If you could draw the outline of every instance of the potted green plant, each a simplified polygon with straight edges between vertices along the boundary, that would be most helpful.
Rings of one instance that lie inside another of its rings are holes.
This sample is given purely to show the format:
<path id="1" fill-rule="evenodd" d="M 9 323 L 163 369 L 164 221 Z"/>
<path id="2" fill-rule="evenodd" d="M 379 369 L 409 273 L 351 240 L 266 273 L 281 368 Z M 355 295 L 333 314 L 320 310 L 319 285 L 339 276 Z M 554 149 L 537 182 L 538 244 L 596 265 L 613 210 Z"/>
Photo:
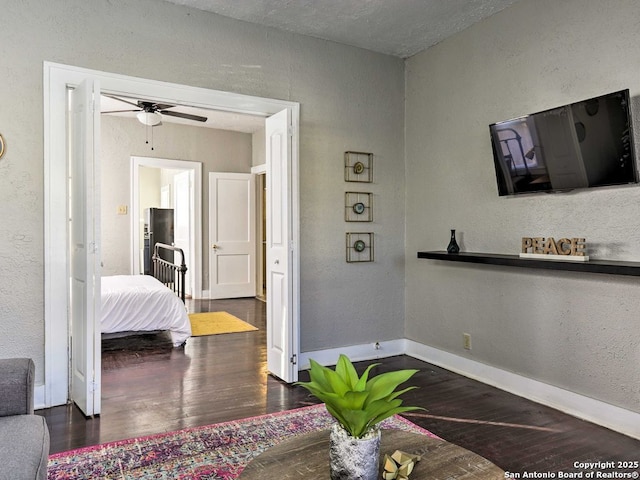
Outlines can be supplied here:
<path id="1" fill-rule="evenodd" d="M 417 387 L 408 387 L 401 390 L 397 390 L 400 385 L 410 379 L 418 370 L 403 370 L 388 372 L 369 378 L 370 370 L 380 364 L 373 364 L 367 367 L 362 376 L 358 376 L 355 368 L 347 356 L 341 354 L 334 370 L 323 366 L 310 359 L 310 382 L 297 382 L 325 404 L 328 412 L 338 421 L 331 429 L 330 444 L 331 480 L 357 479 L 362 480 L 372 480 L 377 478 L 378 472 L 380 437 L 379 423 L 385 419 L 399 413 L 420 409 L 414 406 L 402 406 L 402 401 L 399 396 Z"/>

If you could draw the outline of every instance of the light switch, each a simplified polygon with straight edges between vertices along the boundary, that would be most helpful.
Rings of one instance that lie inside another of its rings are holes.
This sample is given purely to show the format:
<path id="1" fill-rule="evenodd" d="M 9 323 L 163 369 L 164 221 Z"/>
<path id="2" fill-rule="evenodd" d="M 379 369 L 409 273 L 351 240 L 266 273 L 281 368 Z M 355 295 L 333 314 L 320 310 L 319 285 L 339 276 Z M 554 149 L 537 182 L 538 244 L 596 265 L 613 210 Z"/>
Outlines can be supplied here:
<path id="1" fill-rule="evenodd" d="M 117 209 L 117 214 L 120 215 L 127 215 L 128 208 L 127 205 L 119 205 Z"/>

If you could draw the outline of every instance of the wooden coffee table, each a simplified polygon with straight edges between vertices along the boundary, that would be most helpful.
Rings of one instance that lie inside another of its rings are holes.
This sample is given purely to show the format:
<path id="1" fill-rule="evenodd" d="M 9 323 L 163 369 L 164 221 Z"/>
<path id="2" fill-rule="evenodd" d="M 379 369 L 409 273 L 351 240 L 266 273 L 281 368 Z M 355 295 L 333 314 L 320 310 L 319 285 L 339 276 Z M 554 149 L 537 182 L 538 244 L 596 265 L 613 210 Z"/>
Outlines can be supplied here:
<path id="1" fill-rule="evenodd" d="M 412 480 L 431 479 L 474 479 L 491 480 L 504 479 L 504 471 L 484 458 L 459 446 L 424 435 L 397 430 L 383 430 L 380 451 L 380 479 L 382 471 L 382 463 L 385 453 L 390 455 L 396 450 L 423 456 L 409 477 Z M 329 479 L 329 429 L 295 437 L 268 449 L 250 462 L 239 477 L 243 480 L 286 479 L 325 480 Z"/>

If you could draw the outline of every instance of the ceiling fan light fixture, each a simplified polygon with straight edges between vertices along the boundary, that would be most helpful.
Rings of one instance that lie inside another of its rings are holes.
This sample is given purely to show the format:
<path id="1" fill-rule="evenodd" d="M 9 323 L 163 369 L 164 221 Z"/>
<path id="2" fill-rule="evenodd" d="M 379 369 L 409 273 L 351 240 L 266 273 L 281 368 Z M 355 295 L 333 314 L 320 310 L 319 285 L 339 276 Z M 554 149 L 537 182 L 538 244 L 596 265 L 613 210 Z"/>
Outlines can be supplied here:
<path id="1" fill-rule="evenodd" d="M 155 126 L 160 124 L 162 120 L 162 116 L 156 112 L 152 112 L 140 111 L 136 116 L 139 121 L 143 124 L 149 126 Z"/>

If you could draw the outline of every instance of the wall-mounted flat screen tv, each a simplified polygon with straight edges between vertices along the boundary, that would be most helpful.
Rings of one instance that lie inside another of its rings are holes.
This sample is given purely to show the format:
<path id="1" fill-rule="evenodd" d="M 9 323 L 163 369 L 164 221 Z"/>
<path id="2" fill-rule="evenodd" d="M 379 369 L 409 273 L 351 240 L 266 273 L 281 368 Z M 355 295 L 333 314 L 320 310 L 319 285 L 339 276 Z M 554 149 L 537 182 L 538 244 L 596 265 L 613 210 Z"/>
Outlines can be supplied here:
<path id="1" fill-rule="evenodd" d="M 553 192 L 587 188 L 638 183 L 631 114 L 629 90 L 622 90 L 586 100 L 490 125 L 490 130 L 499 196 L 541 192 Z"/>

